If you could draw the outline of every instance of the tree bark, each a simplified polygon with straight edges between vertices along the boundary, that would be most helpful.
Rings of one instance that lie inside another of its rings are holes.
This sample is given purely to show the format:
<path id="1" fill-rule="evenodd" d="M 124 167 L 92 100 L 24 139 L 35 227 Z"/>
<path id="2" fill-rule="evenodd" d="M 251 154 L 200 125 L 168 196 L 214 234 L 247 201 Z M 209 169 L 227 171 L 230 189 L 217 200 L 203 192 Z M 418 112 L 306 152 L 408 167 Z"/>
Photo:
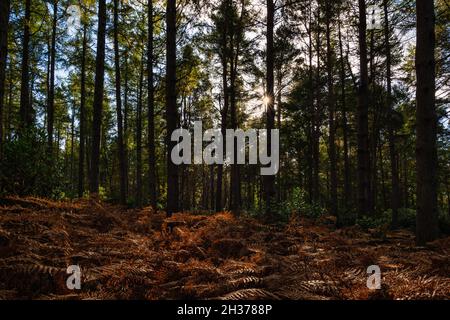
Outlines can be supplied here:
<path id="1" fill-rule="evenodd" d="M 366 215 L 369 213 L 370 187 L 370 166 L 369 143 L 368 120 L 368 107 L 369 103 L 368 96 L 368 78 L 366 30 L 367 26 L 366 17 L 366 7 L 365 0 L 359 0 L 359 44 L 360 66 L 360 81 L 358 93 L 357 131 L 358 141 L 358 210 L 359 215 Z"/>
<path id="2" fill-rule="evenodd" d="M 97 51 L 96 58 L 96 64 L 95 83 L 93 107 L 92 142 L 90 182 L 90 191 L 93 197 L 98 196 L 99 190 L 99 172 L 100 150 L 100 146 L 103 108 L 104 88 L 104 75 L 105 53 L 106 18 L 106 0 L 99 0 L 98 13 Z"/>
<path id="3" fill-rule="evenodd" d="M 231 39 L 230 40 L 231 44 L 230 49 L 230 85 L 229 89 L 230 95 L 230 114 L 231 128 L 236 130 L 238 126 L 237 113 L 237 93 L 236 91 L 238 71 L 238 65 L 240 54 L 240 40 L 236 40 L 243 31 L 242 28 L 242 21 L 244 14 L 244 9 L 245 3 L 241 2 L 242 5 L 240 19 L 239 23 L 233 23 L 231 26 L 230 35 Z M 240 172 L 240 167 L 237 163 L 237 144 L 234 142 L 234 160 L 231 166 L 231 174 L 230 193 L 229 202 L 231 211 L 237 215 L 240 213 L 241 197 Z M 229 2 L 230 12 L 232 9 L 232 1 Z"/>
<path id="4" fill-rule="evenodd" d="M 436 85 L 435 74 L 435 24 L 434 1 L 430 0 L 419 0 L 416 2 L 417 24 L 417 44 L 416 51 L 417 103 L 416 146 L 417 184 L 416 188 L 417 196 L 417 220 L 416 241 L 418 245 L 423 245 L 427 242 L 435 240 L 438 235 L 437 179 L 438 160 L 437 155 L 437 118 L 435 106 L 435 90 Z"/>
<path id="5" fill-rule="evenodd" d="M 337 175 L 336 154 L 335 133 L 336 135 L 335 120 L 335 101 L 334 92 L 333 69 L 333 54 L 331 44 L 331 26 L 332 10 L 330 2 L 327 2 L 326 7 L 326 25 L 327 59 L 327 81 L 329 117 L 329 151 L 330 173 L 330 214 L 336 217 L 338 213 L 337 184 Z"/>
<path id="6" fill-rule="evenodd" d="M 397 152 L 396 147 L 394 126 L 391 120 L 388 126 L 389 152 L 390 154 L 391 180 L 392 189 L 391 192 L 392 225 L 393 229 L 398 227 L 398 214 L 400 195 L 399 180 Z M 392 77 L 391 64 L 392 66 L 391 57 L 390 28 L 388 6 L 388 0 L 383 0 L 383 7 L 385 19 L 384 28 L 384 32 L 386 56 L 386 71 L 387 89 L 386 108 L 389 114 L 392 114 L 393 109 L 392 102 Z"/>
<path id="7" fill-rule="evenodd" d="M 178 123 L 177 97 L 176 92 L 176 13 L 176 0 L 168 0 L 166 7 L 166 24 L 167 30 L 166 53 L 166 116 L 167 130 L 166 134 L 167 154 L 167 206 L 166 210 L 169 217 L 174 213 L 178 211 L 179 204 L 178 191 L 178 168 L 173 162 L 171 158 L 171 151 L 176 146 L 176 142 L 171 141 L 171 134 L 177 129 Z"/>
<path id="8" fill-rule="evenodd" d="M 275 8 L 273 0 L 267 0 L 267 31 L 266 35 L 267 39 L 266 58 L 266 95 L 267 107 L 266 114 L 267 144 L 268 154 L 271 154 L 272 147 L 271 142 L 271 130 L 275 128 L 274 89 L 274 22 Z M 275 190 L 275 176 L 271 175 L 265 177 L 265 194 L 266 214 L 267 218 L 272 219 Z"/>
<path id="9" fill-rule="evenodd" d="M 85 108 L 86 96 L 86 62 L 87 40 L 87 27 L 85 24 L 83 27 L 83 32 L 81 64 L 81 82 L 80 113 L 79 124 L 80 130 L 79 153 L 78 176 L 78 197 L 82 198 L 84 194 L 84 172 L 85 150 L 85 143 L 86 139 L 85 135 L 86 129 L 86 112 Z"/>
<path id="10" fill-rule="evenodd" d="M 29 53 L 30 49 L 29 46 L 30 40 L 31 6 L 31 0 L 25 0 L 25 12 L 23 32 L 22 51 L 21 76 L 20 106 L 20 129 L 21 133 L 32 125 L 32 120 L 30 106 L 30 100 L 29 77 Z"/>
<path id="11" fill-rule="evenodd" d="M 153 66 L 154 62 L 153 43 L 153 33 L 154 29 L 153 20 L 153 0 L 148 0 L 148 29 L 147 60 L 148 82 L 148 101 L 147 99 L 148 109 L 148 155 L 149 177 L 149 201 L 152 208 L 156 210 L 157 206 L 156 181 L 156 159 L 155 136 L 154 104 L 154 81 Z"/>
<path id="12" fill-rule="evenodd" d="M 313 203 L 317 204 L 320 200 L 320 137 L 321 133 L 320 129 L 321 115 L 321 94 L 320 90 L 321 82 L 321 63 L 320 59 L 321 51 L 321 47 L 320 20 L 321 14 L 320 5 L 317 8 L 317 23 L 316 46 L 316 80 L 315 87 L 316 103 L 312 117 L 313 117 L 313 148 L 312 152 L 313 156 Z"/>
<path id="13" fill-rule="evenodd" d="M 3 116 L 5 96 L 6 78 L 6 70 L 8 47 L 8 29 L 10 9 L 10 0 L 5 0 L 0 3 L 0 160 L 2 159 L 4 130 L 3 129 Z"/>
<path id="14" fill-rule="evenodd" d="M 227 0 L 227 4 L 223 7 L 225 11 L 223 14 L 225 16 L 223 20 L 223 24 L 221 50 L 222 78 L 223 93 L 224 99 L 224 104 L 221 111 L 221 133 L 224 138 L 226 134 L 227 125 L 227 121 L 229 106 L 229 98 L 228 75 L 228 34 L 229 30 L 228 17 L 227 13 L 229 9 L 229 0 Z M 216 194 L 216 198 L 215 209 L 217 213 L 223 210 L 223 205 L 222 201 L 223 195 L 223 165 L 218 163 L 217 168 Z M 226 144 L 226 139 L 223 138 L 224 148 Z"/>
<path id="15" fill-rule="evenodd" d="M 144 54 L 143 52 L 141 63 L 139 77 L 139 86 L 137 107 L 136 126 L 136 207 L 141 209 L 142 205 L 142 144 L 142 115 L 143 93 L 143 77 L 144 69 L 143 71 L 144 58 Z"/>
<path id="16" fill-rule="evenodd" d="M 50 62 L 50 70 L 49 89 L 47 117 L 47 131 L 48 147 L 48 151 L 51 158 L 52 155 L 53 143 L 54 121 L 54 117 L 55 109 L 54 105 L 55 99 L 55 84 L 56 46 L 56 34 L 58 6 L 58 0 L 53 0 L 53 11 L 52 28 Z"/>
<path id="17" fill-rule="evenodd" d="M 123 132 L 122 98 L 121 97 L 121 80 L 120 57 L 120 51 L 118 38 L 119 18 L 118 10 L 119 2 L 118 0 L 114 0 L 114 53 L 115 75 L 116 106 L 117 121 L 118 133 L 118 149 L 119 163 L 120 197 L 120 205 L 126 205 L 127 201 L 126 182 L 126 166 L 124 141 Z"/>
<path id="18" fill-rule="evenodd" d="M 343 52 L 342 36 L 341 29 L 341 23 L 339 18 L 338 25 L 339 39 L 340 61 L 340 73 L 341 89 L 342 117 L 343 139 L 344 166 L 344 198 L 345 206 L 348 208 L 351 198 L 351 187 L 350 166 L 349 149 L 348 126 L 347 110 L 346 99 L 346 81 L 345 58 Z"/>
<path id="19" fill-rule="evenodd" d="M 314 139 L 314 100 L 313 65 L 313 50 L 312 27 L 313 26 L 312 19 L 312 4 L 310 4 L 309 9 L 309 21 L 308 38 L 309 42 L 308 48 L 309 68 L 308 72 L 309 84 L 309 91 L 308 96 L 309 100 L 308 135 L 308 152 L 307 159 L 308 167 L 307 171 L 308 183 L 308 198 L 309 204 L 312 204 L 315 198 L 314 195 L 314 191 L 313 187 L 314 183 L 313 173 L 314 167 L 313 149 Z"/>

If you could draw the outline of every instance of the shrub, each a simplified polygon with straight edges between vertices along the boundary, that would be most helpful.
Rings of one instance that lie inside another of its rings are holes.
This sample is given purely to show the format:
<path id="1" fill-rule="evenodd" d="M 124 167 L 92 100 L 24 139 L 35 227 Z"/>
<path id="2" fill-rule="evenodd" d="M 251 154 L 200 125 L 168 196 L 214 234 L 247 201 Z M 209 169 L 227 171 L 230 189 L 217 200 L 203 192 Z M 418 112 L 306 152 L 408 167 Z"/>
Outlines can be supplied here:
<path id="1" fill-rule="evenodd" d="M 48 156 L 47 144 L 44 136 L 38 133 L 31 131 L 19 138 L 5 143 L 4 146 L 3 158 L 0 164 L 0 180 L 2 187 L 1 193 L 6 194 L 16 194 L 22 196 L 29 195 L 42 196 L 54 198 L 64 198 L 63 185 L 64 181 L 62 171 L 57 159 L 50 159 Z"/>

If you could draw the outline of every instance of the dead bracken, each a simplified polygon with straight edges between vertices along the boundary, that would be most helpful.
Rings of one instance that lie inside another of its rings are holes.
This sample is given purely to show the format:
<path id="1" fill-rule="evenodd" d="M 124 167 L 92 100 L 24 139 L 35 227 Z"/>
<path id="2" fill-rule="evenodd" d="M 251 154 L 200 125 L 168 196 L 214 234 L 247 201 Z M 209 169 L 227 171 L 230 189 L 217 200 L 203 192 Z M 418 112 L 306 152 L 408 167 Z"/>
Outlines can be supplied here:
<path id="1" fill-rule="evenodd" d="M 35 198 L 6 198 L 0 207 L 0 299 L 152 299 L 320 299 L 450 299 L 450 237 L 431 243 L 425 248 L 414 246 L 414 234 L 405 230 L 390 232 L 375 240 L 371 234 L 357 228 L 337 230 L 331 222 L 321 223 L 294 216 L 286 226 L 266 226 L 253 219 L 237 218 L 226 212 L 213 215 L 177 214 L 167 220 L 163 212 L 155 213 L 151 209 L 129 210 L 107 204 L 83 200 L 72 202 L 56 202 Z M 66 268 L 70 265 L 80 265 L 82 272 L 81 290 L 68 290 L 66 286 Z M 371 264 L 379 264 L 382 274 L 382 289 L 374 291 L 366 287 L 367 274 L 366 269 Z M 171 233 L 166 230 L 168 225 L 172 226 Z"/>

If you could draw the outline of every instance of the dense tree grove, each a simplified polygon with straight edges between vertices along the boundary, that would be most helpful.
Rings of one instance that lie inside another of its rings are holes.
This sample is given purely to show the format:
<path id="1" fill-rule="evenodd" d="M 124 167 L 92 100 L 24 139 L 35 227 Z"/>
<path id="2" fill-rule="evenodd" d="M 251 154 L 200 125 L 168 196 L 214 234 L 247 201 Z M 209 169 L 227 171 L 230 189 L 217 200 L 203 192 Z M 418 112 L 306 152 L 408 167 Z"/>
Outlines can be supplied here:
<path id="1" fill-rule="evenodd" d="M 417 228 L 417 244 L 423 244 L 450 230 L 450 3 L 446 0 L 423 1 L 389 0 L 330 1 L 322 0 L 216 0 L 210 1 L 166 0 L 1 0 L 0 8 L 0 194 L 34 195 L 58 199 L 92 197 L 131 207 L 149 206 L 167 211 L 168 215 L 181 211 L 231 211 L 235 214 L 259 215 L 271 221 L 284 221 L 293 213 L 315 216 L 327 213 L 336 216 L 338 225 L 367 224 Z M 177 142 L 170 138 L 176 128 L 194 129 L 194 122 L 202 120 L 204 129 L 216 128 L 225 135 L 227 129 L 280 129 L 280 170 L 275 176 L 261 176 L 258 164 L 236 164 L 236 159 L 223 165 L 175 164 L 170 155 Z"/>

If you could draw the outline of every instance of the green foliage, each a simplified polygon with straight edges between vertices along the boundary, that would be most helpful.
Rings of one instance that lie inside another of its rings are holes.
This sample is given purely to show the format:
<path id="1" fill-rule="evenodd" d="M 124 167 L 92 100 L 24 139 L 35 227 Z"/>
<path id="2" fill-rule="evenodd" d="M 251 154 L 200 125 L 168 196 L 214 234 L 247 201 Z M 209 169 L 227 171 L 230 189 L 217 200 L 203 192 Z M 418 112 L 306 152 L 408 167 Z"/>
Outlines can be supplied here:
<path id="1" fill-rule="evenodd" d="M 326 213 L 326 210 L 318 204 L 310 204 L 308 201 L 306 191 L 297 187 L 293 189 L 293 190 L 291 195 L 288 200 L 278 205 L 276 209 L 279 214 L 285 218 L 289 218 L 290 215 L 295 214 L 306 217 L 315 219 L 318 218 Z"/>
<path id="2" fill-rule="evenodd" d="M 53 160 L 49 159 L 45 138 L 42 134 L 29 131 L 18 139 L 5 143 L 3 158 L 0 164 L 0 181 L 2 186 L 1 193 L 6 194 L 31 195 L 48 197 L 60 199 L 66 197 L 63 191 L 63 173 L 58 162 Z"/>
<path id="3" fill-rule="evenodd" d="M 379 227 L 385 225 L 390 225 L 392 221 L 392 210 L 390 209 L 380 215 L 372 216 L 374 217 L 367 216 L 361 217 L 357 219 L 357 224 L 364 229 L 371 229 Z M 406 208 L 400 208 L 398 211 L 398 226 L 402 228 L 415 229 L 416 219 L 416 212 L 414 209 Z"/>
<path id="4" fill-rule="evenodd" d="M 376 228 L 390 223 L 391 219 L 390 217 L 384 214 L 379 216 L 375 217 L 366 216 L 358 218 L 357 221 L 357 225 L 366 230 Z"/>

